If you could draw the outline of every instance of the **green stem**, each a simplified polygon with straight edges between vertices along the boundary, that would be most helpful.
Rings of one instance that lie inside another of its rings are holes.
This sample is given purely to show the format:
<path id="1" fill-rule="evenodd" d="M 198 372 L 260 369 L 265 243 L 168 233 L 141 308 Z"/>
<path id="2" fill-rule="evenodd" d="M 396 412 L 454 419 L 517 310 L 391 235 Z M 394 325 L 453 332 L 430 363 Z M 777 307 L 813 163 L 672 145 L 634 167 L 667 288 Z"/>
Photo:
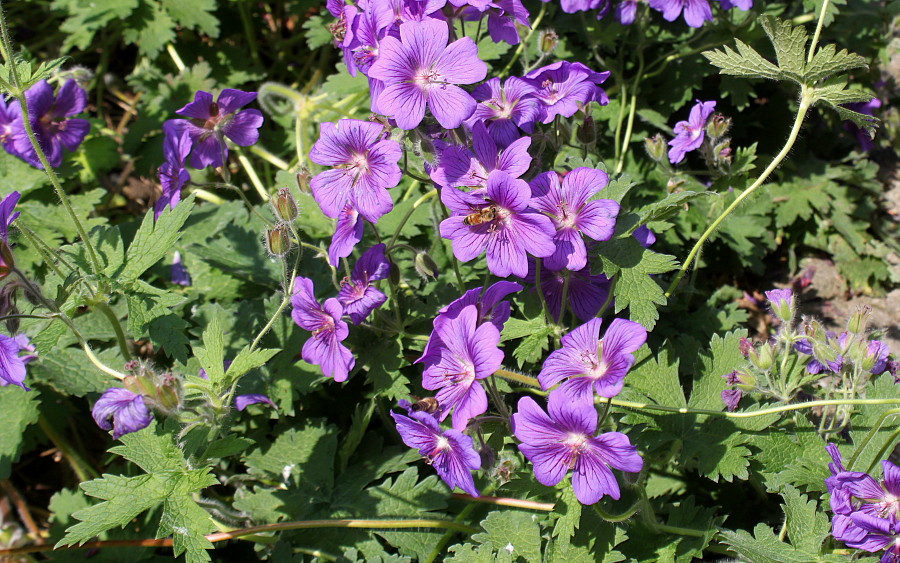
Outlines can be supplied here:
<path id="1" fill-rule="evenodd" d="M 807 62 L 812 62 L 815 52 L 817 43 L 823 28 L 826 13 L 829 4 L 829 0 L 823 0 L 815 32 L 810 45 Z"/>
<path id="2" fill-rule="evenodd" d="M 505 77 L 510 71 L 515 63 L 518 61 L 534 32 L 539 26 L 546 13 L 547 8 L 547 4 L 543 3 L 537 16 L 532 23 L 531 28 L 524 39 L 519 44 L 513 56 L 508 63 L 498 75 L 501 78 Z"/>
<path id="3" fill-rule="evenodd" d="M 279 157 L 273 154 L 257 144 L 249 147 L 249 151 L 254 154 L 267 161 L 281 170 L 288 170 L 290 167 L 288 163 Z"/>
<path id="4" fill-rule="evenodd" d="M 456 531 L 448 530 L 443 535 L 426 558 L 423 563 L 432 563 L 441 553 L 447 543 L 453 536 Z M 466 505 L 454 519 L 454 523 L 460 523 L 467 519 L 472 512 L 479 506 L 475 503 Z M 481 491 L 485 494 L 490 494 L 496 487 L 495 483 L 491 483 Z"/>
<path id="5" fill-rule="evenodd" d="M 21 221 L 17 220 L 16 226 L 25 236 L 34 247 L 41 255 L 45 263 L 59 276 L 61 280 L 65 280 L 67 276 L 63 273 L 55 263 L 56 258 L 72 271 L 76 271 L 74 267 L 59 256 L 55 256 L 51 255 L 52 249 L 41 240 L 29 229 L 23 226 Z"/>
<path id="6" fill-rule="evenodd" d="M 459 267 L 458 262 L 451 245 L 449 253 L 452 265 L 460 292 L 465 293 L 466 289 Z M 438 200 L 443 218 L 446 219 L 450 217 L 449 212 L 443 204 L 443 203 Z"/>
<path id="7" fill-rule="evenodd" d="M 617 174 L 622 172 L 630 143 L 630 138 L 632 133 L 637 103 L 637 95 L 644 68 L 644 63 L 643 50 L 639 49 L 638 54 L 639 64 L 638 71 L 635 77 L 630 99 L 630 106 L 627 124 L 615 171 Z"/>
<path id="8" fill-rule="evenodd" d="M 889 416 L 894 416 L 900 414 L 900 408 L 887 410 L 883 413 L 864 438 L 858 445 L 849 460 L 846 467 L 848 471 L 851 471 L 860 453 L 868 444 L 884 423 Z"/>
<path id="9" fill-rule="evenodd" d="M 124 359 L 127 361 L 131 359 L 131 353 L 128 346 L 127 340 L 120 322 L 116 315 L 106 303 L 102 302 L 93 303 L 93 307 L 104 315 L 109 322 L 115 333 L 117 342 Z"/>
<path id="10" fill-rule="evenodd" d="M 436 189 L 432 189 L 417 200 L 412 205 L 401 219 L 392 236 L 387 246 L 393 247 L 402 229 L 408 220 L 418 207 L 420 206 L 438 193 Z"/>
<path id="11" fill-rule="evenodd" d="M 600 518 L 608 522 L 616 523 L 626 521 L 636 514 L 640 508 L 642 502 L 638 501 L 627 510 L 620 514 L 610 514 L 600 508 L 599 503 L 593 505 L 595 511 Z"/>
<path id="12" fill-rule="evenodd" d="M 12 47 L 5 16 L 3 12 L 2 2 L 0 2 L 0 40 L 2 40 L 3 52 L 7 65 L 13 70 L 9 73 L 13 85 L 17 91 L 13 95 L 18 100 L 23 120 L 22 125 L 40 162 L 56 193 L 84 244 L 92 267 L 92 273 L 97 276 L 103 271 L 92 244 L 82 224 L 71 205 L 65 192 L 62 187 L 54 170 L 50 165 L 36 137 L 31 124 L 26 97 L 20 83 L 15 61 L 12 58 Z"/>
<path id="13" fill-rule="evenodd" d="M 251 182 L 264 202 L 270 199 L 269 195 L 252 164 L 240 148 L 239 147 L 236 151 L 238 159 L 251 181 Z"/>
<path id="14" fill-rule="evenodd" d="M 296 268 L 296 266 L 290 278 L 289 284 L 284 298 L 281 303 L 267 323 L 252 342 L 249 350 L 252 352 L 258 345 L 261 340 L 269 331 L 290 302 L 293 290 Z"/>
<path id="15" fill-rule="evenodd" d="M 556 324 L 548 308 L 541 284 L 541 278 L 542 260 L 539 258 L 535 258 L 535 286 L 537 290 L 536 292 L 539 298 L 546 321 L 550 324 L 554 325 Z"/>
<path id="16" fill-rule="evenodd" d="M 69 444 L 55 431 L 44 416 L 40 416 L 38 420 L 39 425 L 45 434 L 67 460 L 80 482 L 88 481 L 99 476 Z"/>
<path id="17" fill-rule="evenodd" d="M 813 91 L 805 85 L 801 87 L 800 105 L 788 138 L 783 148 L 753 184 L 740 194 L 713 222 L 703 233 L 690 252 L 673 280 L 666 291 L 665 296 L 670 297 L 705 242 L 725 219 L 750 195 L 759 188 L 780 163 L 785 159 L 795 143 L 806 114 L 813 101 Z"/>

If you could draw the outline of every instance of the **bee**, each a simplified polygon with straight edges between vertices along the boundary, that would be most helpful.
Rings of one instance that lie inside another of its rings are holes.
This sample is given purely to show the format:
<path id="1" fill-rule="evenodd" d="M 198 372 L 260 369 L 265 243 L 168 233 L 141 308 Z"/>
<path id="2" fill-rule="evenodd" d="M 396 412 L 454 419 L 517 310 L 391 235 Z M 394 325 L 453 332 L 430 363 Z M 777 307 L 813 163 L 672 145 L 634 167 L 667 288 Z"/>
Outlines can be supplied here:
<path id="1" fill-rule="evenodd" d="M 418 400 L 414 403 L 410 407 L 413 412 L 418 412 L 423 411 L 429 414 L 434 414 L 439 410 L 440 406 L 435 397 L 426 397 Z"/>
<path id="2" fill-rule="evenodd" d="M 492 221 L 498 211 L 497 206 L 491 205 L 483 208 L 466 216 L 463 221 L 463 224 L 467 226 L 475 226 Z"/>

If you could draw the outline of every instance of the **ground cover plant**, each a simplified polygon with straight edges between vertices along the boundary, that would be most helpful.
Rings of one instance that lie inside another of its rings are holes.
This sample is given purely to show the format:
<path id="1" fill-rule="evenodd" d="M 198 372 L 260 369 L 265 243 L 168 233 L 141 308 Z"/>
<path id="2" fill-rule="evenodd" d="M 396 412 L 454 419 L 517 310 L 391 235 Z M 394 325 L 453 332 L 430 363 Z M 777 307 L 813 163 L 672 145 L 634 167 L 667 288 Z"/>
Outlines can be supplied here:
<path id="1" fill-rule="evenodd" d="M 898 51 L 893 38 L 900 2 L 712 0 L 388 0 L 267 2 L 199 0 L 0 3 L 0 321 L 0 557 L 11 560 L 362 561 L 900 561 L 900 489 L 896 325 L 877 308 L 900 284 L 896 172 Z M 827 294 L 821 282 L 825 266 L 839 291 Z M 864 297 L 868 304 L 843 310 L 839 304 Z"/>

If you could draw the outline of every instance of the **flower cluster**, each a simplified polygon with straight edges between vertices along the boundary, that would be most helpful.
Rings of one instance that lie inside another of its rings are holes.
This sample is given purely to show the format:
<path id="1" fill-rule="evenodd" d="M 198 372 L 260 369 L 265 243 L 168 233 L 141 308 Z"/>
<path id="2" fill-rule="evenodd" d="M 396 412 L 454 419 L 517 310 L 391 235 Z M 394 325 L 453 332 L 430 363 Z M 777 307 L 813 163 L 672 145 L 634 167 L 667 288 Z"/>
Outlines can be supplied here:
<path id="1" fill-rule="evenodd" d="M 163 124 L 164 139 L 163 144 L 164 162 L 159 169 L 159 178 L 164 192 L 155 205 L 155 214 L 157 218 L 166 206 L 173 208 L 180 199 L 180 190 L 191 177 L 184 166 L 189 154 L 191 167 L 198 169 L 223 166 L 227 160 L 228 154 L 227 138 L 238 146 L 251 146 L 257 142 L 263 117 L 258 109 L 240 109 L 255 100 L 257 93 L 224 88 L 214 102 L 212 94 L 204 91 L 196 91 L 194 100 L 175 112 L 187 119 L 170 119 Z"/>
<path id="2" fill-rule="evenodd" d="M 297 325 L 312 333 L 302 348 L 302 359 L 310 364 L 320 366 L 322 373 L 338 382 L 345 381 L 355 364 L 355 360 L 349 349 L 342 344 L 349 334 L 348 324 L 341 317 L 348 316 L 355 325 L 363 322 L 371 312 L 386 302 L 386 296 L 371 284 L 388 276 L 390 264 L 385 256 L 385 245 L 379 244 L 368 249 L 355 264 L 349 280 L 345 279 L 336 298 L 330 298 L 321 303 L 315 298 L 313 282 L 309 278 L 297 277 L 294 281 L 294 292 L 291 298 L 293 320 Z"/>
<path id="3" fill-rule="evenodd" d="M 704 22 L 713 20 L 713 15 L 709 0 L 648 0 L 649 6 L 653 9 L 662 13 L 663 18 L 670 22 L 677 20 L 683 13 L 685 23 L 690 27 L 699 28 Z M 561 0 L 561 6 L 564 12 L 569 13 L 597 10 L 597 19 L 601 19 L 609 13 L 611 0 Z M 620 0 L 615 7 L 615 20 L 623 25 L 629 25 L 633 23 L 637 14 L 638 0 Z M 736 7 L 744 12 L 752 7 L 753 0 L 717 0 L 721 9 L 726 10 Z"/>
<path id="4" fill-rule="evenodd" d="M 828 444 L 826 448 L 833 461 L 828 465 L 831 475 L 824 480 L 830 496 L 830 506 L 833 513 L 831 530 L 834 538 L 845 543 L 849 547 L 873 553 L 885 549 L 881 563 L 893 563 L 900 559 L 900 468 L 886 460 L 882 461 L 882 479 L 880 483 L 867 473 L 845 470 L 839 450 L 834 444 Z"/>
<path id="5" fill-rule="evenodd" d="M 54 168 L 61 166 L 63 155 L 63 148 L 71 152 L 76 150 L 91 128 L 88 120 L 70 117 L 83 112 L 87 104 L 87 94 L 74 79 L 68 79 L 55 94 L 51 85 L 45 80 L 40 81 L 27 90 L 25 95 L 30 124 L 36 139 L 50 166 Z M 34 167 L 42 169 L 43 165 L 26 132 L 19 103 L 14 100 L 7 105 L 0 99 L 0 144 L 6 152 L 21 159 Z"/>

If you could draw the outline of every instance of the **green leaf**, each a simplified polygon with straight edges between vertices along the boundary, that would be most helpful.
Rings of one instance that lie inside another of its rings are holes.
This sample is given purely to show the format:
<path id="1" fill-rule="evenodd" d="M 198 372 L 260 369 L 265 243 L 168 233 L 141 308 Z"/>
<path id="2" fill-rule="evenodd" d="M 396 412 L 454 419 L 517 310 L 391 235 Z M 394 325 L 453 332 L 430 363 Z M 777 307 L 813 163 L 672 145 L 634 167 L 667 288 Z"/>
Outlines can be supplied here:
<path id="1" fill-rule="evenodd" d="M 786 76 L 802 84 L 805 67 L 807 34 L 804 27 L 800 26 L 794 27 L 790 21 L 781 20 L 771 16 L 760 16 L 759 21 L 774 46 L 780 70 Z"/>
<path id="2" fill-rule="evenodd" d="M 559 538 L 560 541 L 567 541 L 578 529 L 582 511 L 582 505 L 575 497 L 573 488 L 567 486 L 562 489 L 559 499 L 554 506 L 553 513 L 558 516 L 553 529 L 552 535 Z"/>
<path id="3" fill-rule="evenodd" d="M 121 437 L 122 445 L 109 450 L 140 466 L 148 474 L 131 477 L 108 475 L 82 484 L 81 488 L 89 495 L 105 501 L 74 513 L 73 517 L 81 521 L 67 530 L 66 536 L 57 545 L 81 544 L 110 529 L 127 525 L 139 514 L 158 505 L 163 505 L 157 538 L 172 536 L 175 556 L 186 553 L 186 562 L 201 563 L 210 560 L 207 550 L 213 546 L 204 536 L 215 528 L 208 513 L 194 502 L 194 494 L 219 482 L 207 467 L 191 470 L 181 452 L 173 443 L 171 435 L 156 433 L 156 424 L 142 430 Z"/>
<path id="4" fill-rule="evenodd" d="M 300 491 L 314 498 L 327 498 L 332 489 L 334 478 L 333 471 L 334 459 L 337 447 L 337 439 L 335 429 L 330 426 L 311 424 L 302 429 L 291 429 L 281 435 L 267 448 L 262 444 L 245 456 L 243 461 L 247 465 L 249 474 L 271 476 L 284 483 L 293 482 Z"/>
<path id="5" fill-rule="evenodd" d="M 521 338 L 533 334 L 547 325 L 546 320 L 542 314 L 532 319 L 524 320 L 516 318 L 510 318 L 505 324 L 501 334 L 500 342 Z"/>
<path id="6" fill-rule="evenodd" d="M 56 348 L 41 357 L 39 362 L 29 366 L 29 371 L 36 381 L 40 381 L 65 394 L 81 397 L 89 393 L 99 393 L 110 387 L 114 380 L 102 372 L 88 359 L 83 350 L 76 348 Z M 116 349 L 108 349 L 98 354 L 101 361 L 108 365 L 121 367 L 123 360 Z"/>
<path id="7" fill-rule="evenodd" d="M 513 352 L 513 356 L 515 357 L 520 368 L 526 363 L 536 363 L 543 357 L 543 353 L 547 350 L 549 345 L 548 340 L 555 330 L 553 326 L 546 323 L 523 339 Z"/>
<path id="8" fill-rule="evenodd" d="M 152 342 L 172 358 L 184 364 L 187 363 L 189 342 L 185 331 L 190 325 L 180 317 L 171 313 L 153 318 L 148 324 L 149 334 Z"/>
<path id="9" fill-rule="evenodd" d="M 52 6 L 54 10 L 66 10 L 69 15 L 60 27 L 65 38 L 62 45 L 63 53 L 75 47 L 81 50 L 87 49 L 97 31 L 104 28 L 109 22 L 126 19 L 138 6 L 141 0 L 55 0 Z"/>
<path id="10" fill-rule="evenodd" d="M 154 211 L 148 211 L 140 227 L 127 251 L 125 266 L 117 276 L 121 283 L 126 283 L 134 281 L 143 273 L 162 259 L 170 250 L 172 246 L 181 235 L 180 230 L 189 216 L 193 207 L 195 195 L 191 194 L 188 198 L 178 204 L 174 209 L 166 208 L 154 222 Z"/>
<path id="11" fill-rule="evenodd" d="M 198 359 L 210 382 L 214 387 L 219 385 L 225 379 L 224 358 L 224 339 L 221 327 L 217 317 L 212 317 L 202 335 L 204 346 L 200 347 L 195 347 L 194 352 L 196 358 Z"/>
<path id="12" fill-rule="evenodd" d="M 210 37 L 215 38 L 219 36 L 219 21 L 213 14 L 217 7 L 216 0 L 162 0 L 162 5 L 165 10 L 180 26 L 198 31 Z"/>
<path id="13" fill-rule="evenodd" d="M 472 539 L 481 544 L 490 546 L 494 551 L 505 552 L 514 559 L 520 557 L 527 561 L 541 561 L 541 533 L 540 528 L 532 514 L 524 511 L 512 510 L 496 510 L 489 513 L 487 517 L 480 523 L 485 532 L 472 535 Z"/>
<path id="14" fill-rule="evenodd" d="M 779 80 L 783 77 L 778 67 L 764 58 L 760 54 L 737 38 L 736 41 L 737 52 L 725 45 L 722 51 L 714 50 L 706 51 L 701 54 L 712 64 L 720 69 L 720 74 L 751 78 L 762 78 Z"/>
<path id="15" fill-rule="evenodd" d="M 695 199 L 707 196 L 716 195 L 714 192 L 704 192 L 682 191 L 667 195 L 664 199 L 644 207 L 638 211 L 640 217 L 639 226 L 652 221 L 663 221 L 675 215 L 680 211 L 683 211 L 687 203 Z"/>
<path id="16" fill-rule="evenodd" d="M 657 308 L 667 303 L 663 290 L 649 275 L 668 272 L 678 267 L 674 257 L 657 253 L 644 248 L 631 236 L 624 238 L 615 238 L 609 241 L 599 243 L 594 247 L 593 254 L 598 257 L 602 273 L 611 278 L 617 276 L 614 287 L 615 309 L 616 314 L 628 307 L 630 319 L 641 324 L 649 331 L 653 329 L 659 317 Z"/>
<path id="17" fill-rule="evenodd" d="M 159 3 L 142 0 L 137 8 L 128 15 L 122 34 L 123 40 L 128 43 L 136 45 L 140 54 L 152 58 L 159 54 L 166 45 L 175 39 L 175 22 Z"/>
<path id="18" fill-rule="evenodd" d="M 375 400 L 371 400 L 357 404 L 352 417 L 350 429 L 344 437 L 340 446 L 338 453 L 338 469 L 341 474 L 346 469 L 349 459 L 356 450 L 363 438 L 365 434 L 375 410 Z"/>
<path id="19" fill-rule="evenodd" d="M 263 366 L 274 356 L 282 350 L 278 349 L 257 349 L 251 351 L 249 346 L 245 346 L 238 354 L 235 358 L 225 374 L 228 381 L 233 381 L 254 369 Z"/>
<path id="20" fill-rule="evenodd" d="M 873 136 L 876 125 L 881 121 L 870 115 L 860 113 L 846 108 L 842 104 L 865 102 L 871 101 L 874 97 L 870 92 L 860 89 L 846 90 L 846 80 L 838 78 L 815 89 L 816 100 L 823 102 L 837 113 L 842 120 L 849 120 Z"/>
<path id="21" fill-rule="evenodd" d="M 763 523 L 758 523 L 754 529 L 753 535 L 744 530 L 733 531 L 725 530 L 719 533 L 723 543 L 731 547 L 731 550 L 744 559 L 756 563 L 810 563 L 818 559 L 812 559 L 806 554 L 800 553 L 788 544 L 779 541 L 773 530 Z"/>
<path id="22" fill-rule="evenodd" d="M 328 26 L 325 22 L 323 17 L 319 15 L 314 15 L 305 21 L 302 27 L 306 32 L 306 43 L 310 51 L 314 51 L 319 48 L 332 42 L 333 36 L 329 30 Z"/>
<path id="23" fill-rule="evenodd" d="M 868 68 L 866 58 L 852 53 L 845 49 L 838 52 L 835 45 L 829 44 L 818 49 L 810 62 L 806 64 L 804 76 L 808 82 L 815 82 L 833 76 L 844 73 L 849 70 L 857 68 Z"/>
<path id="24" fill-rule="evenodd" d="M 787 534 L 792 544 L 797 548 L 812 554 L 819 554 L 825 539 L 830 535 L 830 523 L 828 517 L 815 500 L 808 500 L 807 496 L 803 495 L 795 488 L 788 486 L 783 490 L 782 495 L 785 500 L 785 509 Z"/>
<path id="25" fill-rule="evenodd" d="M 394 479 L 388 479 L 382 484 L 367 490 L 367 494 L 371 495 L 377 502 L 375 513 L 384 518 L 397 517 L 435 518 L 430 512 L 446 508 L 446 487 L 434 474 L 418 482 L 418 471 L 416 467 L 410 467 Z M 400 551 L 402 555 L 414 557 L 418 560 L 425 560 L 443 536 L 443 531 L 393 531 L 377 533 Z"/>
<path id="26" fill-rule="evenodd" d="M 38 420 L 39 393 L 32 391 L 26 391 L 17 386 L 9 385 L 0 388 L 0 427 L 4 428 L 0 436 L 0 479 L 5 479 L 10 476 L 12 463 L 17 461 L 26 428 Z"/>
<path id="27" fill-rule="evenodd" d="M 171 314 L 170 308 L 179 304 L 185 300 L 184 296 L 152 286 L 138 279 L 124 292 L 128 308 L 128 329 L 132 336 L 137 338 L 145 334 L 154 320 Z"/>

